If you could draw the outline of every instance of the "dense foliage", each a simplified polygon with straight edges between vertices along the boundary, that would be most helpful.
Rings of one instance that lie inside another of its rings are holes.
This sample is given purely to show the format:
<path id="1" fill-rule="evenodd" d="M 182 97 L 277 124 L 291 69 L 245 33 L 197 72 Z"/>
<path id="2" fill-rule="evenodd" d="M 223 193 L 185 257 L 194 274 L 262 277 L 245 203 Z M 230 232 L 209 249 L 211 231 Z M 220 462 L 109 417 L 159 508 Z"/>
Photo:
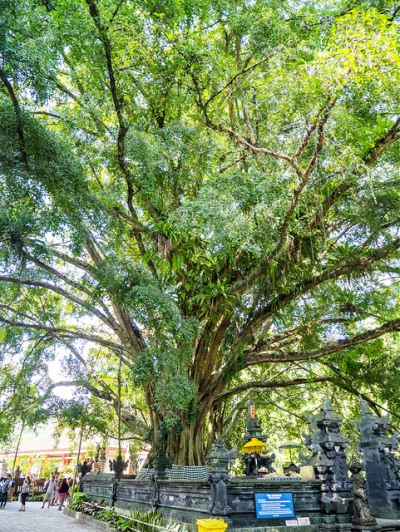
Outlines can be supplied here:
<path id="1" fill-rule="evenodd" d="M 109 430 L 111 410 L 118 411 L 131 434 L 157 445 L 168 444 L 168 452 L 177 463 L 202 463 L 207 442 L 226 428 L 233 431 L 246 394 L 256 389 L 265 391 L 264 400 L 299 386 L 307 392 L 280 397 L 292 412 L 319 387 L 333 385 L 350 394 L 362 393 L 373 406 L 381 403 L 394 410 L 398 407 L 399 358 L 396 345 L 400 322 L 396 284 L 399 271 L 399 70 L 398 6 L 391 0 L 292 0 L 40 0 L 0 1 L 0 332 L 2 364 L 9 369 L 0 379 L 4 392 L 3 413 L 15 402 L 14 383 L 28 374 L 42 403 L 72 419 L 77 410 L 94 413 L 101 431 Z M 83 400 L 61 405 L 50 393 L 59 383 L 52 383 L 45 365 L 58 356 L 67 377 L 63 383 L 89 391 L 94 399 L 89 408 Z M 123 386 L 117 390 L 117 375 L 120 362 Z"/>

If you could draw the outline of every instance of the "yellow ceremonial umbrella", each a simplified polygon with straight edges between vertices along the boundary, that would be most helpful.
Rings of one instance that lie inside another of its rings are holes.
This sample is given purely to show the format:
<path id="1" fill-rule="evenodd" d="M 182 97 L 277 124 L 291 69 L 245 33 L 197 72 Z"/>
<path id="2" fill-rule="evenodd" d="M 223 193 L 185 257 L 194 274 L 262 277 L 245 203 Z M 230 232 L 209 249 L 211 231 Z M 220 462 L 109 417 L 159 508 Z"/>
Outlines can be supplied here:
<path id="1" fill-rule="evenodd" d="M 241 451 L 243 453 L 261 453 L 266 452 L 266 444 L 258 439 L 256 438 L 252 438 L 249 442 L 244 445 Z"/>

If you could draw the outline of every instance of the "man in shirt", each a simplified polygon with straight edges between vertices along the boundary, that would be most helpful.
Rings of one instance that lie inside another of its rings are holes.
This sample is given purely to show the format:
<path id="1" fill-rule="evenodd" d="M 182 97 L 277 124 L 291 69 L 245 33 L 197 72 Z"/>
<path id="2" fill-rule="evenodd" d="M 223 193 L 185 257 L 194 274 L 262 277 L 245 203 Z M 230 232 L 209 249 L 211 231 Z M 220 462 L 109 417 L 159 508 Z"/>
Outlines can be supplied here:
<path id="1" fill-rule="evenodd" d="M 1 488 L 0 508 L 5 508 L 8 497 L 8 493 L 11 488 L 12 480 L 12 478 L 10 474 L 9 474 L 6 479 Z"/>
<path id="2" fill-rule="evenodd" d="M 54 475 L 53 475 L 48 483 L 46 491 L 44 497 L 42 507 L 43 509 L 47 501 L 48 505 L 48 508 L 50 508 L 50 504 L 53 499 L 54 496 L 56 491 L 56 484 L 57 486 L 56 480 Z"/>

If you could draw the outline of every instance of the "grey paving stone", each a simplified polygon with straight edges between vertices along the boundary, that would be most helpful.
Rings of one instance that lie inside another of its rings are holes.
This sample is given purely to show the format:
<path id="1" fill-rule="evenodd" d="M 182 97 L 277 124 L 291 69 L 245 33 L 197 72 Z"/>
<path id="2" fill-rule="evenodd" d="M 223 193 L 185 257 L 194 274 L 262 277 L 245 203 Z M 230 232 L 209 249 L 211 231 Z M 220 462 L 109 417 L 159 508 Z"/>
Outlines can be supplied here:
<path id="1" fill-rule="evenodd" d="M 89 524 L 80 522 L 71 517 L 66 515 L 56 507 L 53 507 L 41 509 L 41 503 L 34 502 L 30 503 L 28 498 L 26 505 L 26 512 L 18 512 L 20 506 L 18 502 L 7 503 L 6 508 L 0 510 L 0 532 L 41 532 L 50 530 L 54 532 L 95 532 L 97 529 Z"/>

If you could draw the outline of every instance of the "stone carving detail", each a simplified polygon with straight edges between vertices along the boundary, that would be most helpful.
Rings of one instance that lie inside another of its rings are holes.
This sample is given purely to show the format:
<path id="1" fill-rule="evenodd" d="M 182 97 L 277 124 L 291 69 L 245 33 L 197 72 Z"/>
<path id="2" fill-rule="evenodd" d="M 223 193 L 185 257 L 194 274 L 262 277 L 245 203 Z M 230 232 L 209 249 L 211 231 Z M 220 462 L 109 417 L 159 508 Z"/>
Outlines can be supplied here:
<path id="1" fill-rule="evenodd" d="M 360 446 L 366 477 L 368 494 L 370 506 L 375 516 L 386 518 L 398 518 L 399 514 L 397 501 L 400 496 L 400 482 L 399 478 L 400 462 L 394 454 L 399 445 L 399 434 L 387 435 L 390 425 L 389 416 L 376 416 L 370 409 L 365 401 L 361 400 L 360 438 Z"/>
<path id="2" fill-rule="evenodd" d="M 157 474 L 153 474 L 151 478 L 153 485 L 151 500 L 151 504 L 155 507 L 157 508 L 158 507 L 160 503 L 159 486 L 157 480 Z"/>
<path id="3" fill-rule="evenodd" d="M 112 486 L 111 501 L 111 505 L 113 508 L 118 497 L 118 483 L 119 485 L 118 478 L 116 477 L 114 477 L 112 481 Z"/>
<path id="4" fill-rule="evenodd" d="M 224 443 L 221 438 L 217 438 L 212 445 L 208 453 L 206 458 L 206 462 L 209 467 L 214 470 L 227 470 L 229 465 L 230 461 L 236 457 L 236 449 L 231 449 L 230 451 L 226 448 Z"/>
<path id="5" fill-rule="evenodd" d="M 209 476 L 209 481 L 211 485 L 211 504 L 209 510 L 212 515 L 228 515 L 232 509 L 228 506 L 227 499 L 227 485 L 230 480 L 229 475 L 224 472 L 217 472 L 219 473 L 214 473 Z"/>
<path id="6" fill-rule="evenodd" d="M 94 459 L 93 470 L 96 473 L 104 473 L 106 460 L 106 447 L 99 444 L 97 444 L 96 450 L 96 454 Z"/>
<path id="7" fill-rule="evenodd" d="M 123 473 L 127 468 L 129 463 L 129 460 L 125 461 L 124 460 L 121 455 L 122 454 L 119 454 L 116 459 L 111 460 L 110 458 L 109 462 L 109 466 L 110 470 L 114 472 L 117 478 L 121 478 L 121 477 Z"/>
<path id="8" fill-rule="evenodd" d="M 208 480 L 211 486 L 211 503 L 209 509 L 210 515 L 219 515 L 226 516 L 231 512 L 231 508 L 228 506 L 227 485 L 230 481 L 230 477 L 227 469 L 229 461 L 237 454 L 234 450 L 229 451 L 225 446 L 223 440 L 218 438 L 213 444 L 207 456 L 207 463 L 211 468 L 211 473 L 209 476 Z"/>
<path id="9" fill-rule="evenodd" d="M 309 463 L 314 466 L 316 478 L 321 480 L 321 506 L 324 513 L 334 516 L 345 516 L 348 512 L 349 502 L 351 498 L 351 484 L 348 477 L 348 468 L 346 458 L 347 439 L 340 432 L 342 417 L 333 410 L 329 397 L 325 397 L 320 412 L 309 419 L 310 435 L 303 435 L 306 446 L 313 453 Z M 343 522 L 342 518 L 336 520 Z M 327 518 L 326 522 L 331 521 Z"/>
<path id="10" fill-rule="evenodd" d="M 248 411 L 246 425 L 246 433 L 244 437 L 245 444 L 253 438 L 257 438 L 261 441 L 265 442 L 267 437 L 265 433 L 263 432 L 262 427 L 262 420 L 256 416 L 256 410 L 254 401 L 250 401 L 248 407 Z"/>
<path id="11" fill-rule="evenodd" d="M 83 463 L 78 465 L 78 471 L 81 475 L 81 479 L 82 478 L 88 473 L 92 470 L 92 464 L 87 462 L 88 461 L 84 460 Z"/>

